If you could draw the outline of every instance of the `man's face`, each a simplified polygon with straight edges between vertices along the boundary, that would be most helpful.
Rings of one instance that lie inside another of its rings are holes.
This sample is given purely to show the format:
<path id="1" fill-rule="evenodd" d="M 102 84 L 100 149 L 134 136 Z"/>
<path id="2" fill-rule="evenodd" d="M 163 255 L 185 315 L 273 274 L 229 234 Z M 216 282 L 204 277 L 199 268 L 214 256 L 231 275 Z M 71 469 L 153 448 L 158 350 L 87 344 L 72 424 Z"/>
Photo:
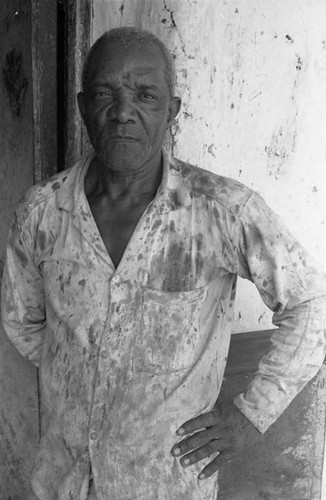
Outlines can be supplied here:
<path id="1" fill-rule="evenodd" d="M 84 91 L 78 95 L 79 106 L 92 144 L 99 160 L 111 169 L 124 172 L 135 171 L 158 157 L 167 127 L 176 115 L 179 109 L 180 103 L 178 98 L 170 98 L 165 75 L 165 62 L 159 49 L 155 44 L 144 43 L 125 48 L 120 43 L 101 45 L 91 59 Z"/>

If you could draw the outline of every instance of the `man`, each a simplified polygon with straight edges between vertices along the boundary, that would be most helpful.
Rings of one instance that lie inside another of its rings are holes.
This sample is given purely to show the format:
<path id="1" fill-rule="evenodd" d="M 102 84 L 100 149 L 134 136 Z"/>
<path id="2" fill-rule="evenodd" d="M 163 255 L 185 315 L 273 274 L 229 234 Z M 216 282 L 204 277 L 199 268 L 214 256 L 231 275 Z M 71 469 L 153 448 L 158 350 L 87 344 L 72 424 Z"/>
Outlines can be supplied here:
<path id="1" fill-rule="evenodd" d="M 10 233 L 2 296 L 2 319 L 9 338 L 25 357 L 39 366 L 43 433 L 31 483 L 37 499 L 160 500 L 216 499 L 218 469 L 233 458 L 249 451 L 322 364 L 325 352 L 323 287 L 308 257 L 258 195 L 240 183 L 213 174 L 169 157 L 162 147 L 165 132 L 180 110 L 180 99 L 174 96 L 172 59 L 163 44 L 153 35 L 134 28 L 120 28 L 104 34 L 90 50 L 83 73 L 83 91 L 78 94 L 78 103 L 94 149 L 69 170 L 31 189 L 21 204 Z M 259 371 L 245 393 L 223 405 L 214 406 L 221 386 L 229 346 L 237 275 L 254 281 L 264 301 L 274 312 L 274 323 L 278 328 L 273 337 L 273 348 L 261 361 Z"/>

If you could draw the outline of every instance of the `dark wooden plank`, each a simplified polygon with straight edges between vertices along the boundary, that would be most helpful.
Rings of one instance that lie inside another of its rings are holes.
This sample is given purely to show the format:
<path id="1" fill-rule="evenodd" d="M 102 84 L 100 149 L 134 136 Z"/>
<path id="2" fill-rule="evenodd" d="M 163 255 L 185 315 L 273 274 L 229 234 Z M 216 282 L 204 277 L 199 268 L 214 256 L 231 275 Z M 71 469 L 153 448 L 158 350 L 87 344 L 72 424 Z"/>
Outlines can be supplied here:
<path id="1" fill-rule="evenodd" d="M 57 63 L 56 59 L 57 47 L 57 5 L 56 1 L 50 0 L 31 0 L 31 28 L 33 83 L 33 127 L 34 149 L 34 174 L 35 182 L 38 182 L 49 177 L 57 172 Z"/>
<path id="2" fill-rule="evenodd" d="M 91 43 L 91 2 L 88 0 L 67 0 L 66 5 L 66 52 L 67 58 L 66 105 L 67 115 L 65 153 L 65 163 L 61 168 L 69 168 L 76 162 L 87 149 L 89 145 L 88 137 L 79 112 L 76 96 L 78 91 L 81 90 L 81 82 L 82 66 Z"/>
<path id="3" fill-rule="evenodd" d="M 30 27 L 31 23 L 30 0 L 0 0 L 0 36 L 1 58 L 0 89 L 0 149 L 1 153 L 0 172 L 0 211 L 1 215 L 0 234 L 0 272 L 2 268 L 8 231 L 14 210 L 23 194 L 33 183 L 33 138 L 32 95 L 31 42 Z M 0 500 L 27 499 L 29 494 L 29 480 L 32 464 L 31 458 L 35 455 L 38 439 L 38 423 L 36 369 L 22 358 L 10 344 L 0 325 Z"/>
<path id="4" fill-rule="evenodd" d="M 262 356 L 267 352 L 270 345 L 270 338 L 274 330 L 265 330 L 265 331 L 242 333 L 232 335 L 227 365 L 225 375 L 228 376 L 247 373 L 252 373 L 256 371 L 258 367 L 258 363 Z"/>
<path id="5" fill-rule="evenodd" d="M 262 442 L 249 452 L 247 456 L 241 457 L 232 463 L 220 473 L 218 500 L 321 500 L 322 476 L 325 436 L 325 391 L 326 369 L 325 364 L 318 374 L 294 400 L 278 420 L 265 434 Z M 233 398 L 245 389 L 256 371 L 260 357 L 268 350 L 271 331 L 266 332 L 246 333 L 232 336 L 229 357 L 221 395 L 222 398 Z"/>

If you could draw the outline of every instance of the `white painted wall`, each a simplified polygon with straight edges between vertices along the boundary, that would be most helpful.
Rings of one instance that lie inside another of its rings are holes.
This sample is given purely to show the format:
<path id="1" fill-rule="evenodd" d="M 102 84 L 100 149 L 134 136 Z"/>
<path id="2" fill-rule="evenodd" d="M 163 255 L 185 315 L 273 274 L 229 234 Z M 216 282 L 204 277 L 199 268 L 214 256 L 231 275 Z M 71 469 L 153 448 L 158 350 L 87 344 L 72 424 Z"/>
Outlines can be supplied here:
<path id="1" fill-rule="evenodd" d="M 93 41 L 109 28 L 124 25 L 137 25 L 154 32 L 161 37 L 176 56 L 178 92 L 183 100 L 183 108 L 172 132 L 171 145 L 175 156 L 217 173 L 235 178 L 260 192 L 268 203 L 282 218 L 292 232 L 316 258 L 325 270 L 326 237 L 326 0 L 176 0 L 93 0 Z M 251 283 L 239 280 L 235 332 L 272 328 L 270 313 Z"/>

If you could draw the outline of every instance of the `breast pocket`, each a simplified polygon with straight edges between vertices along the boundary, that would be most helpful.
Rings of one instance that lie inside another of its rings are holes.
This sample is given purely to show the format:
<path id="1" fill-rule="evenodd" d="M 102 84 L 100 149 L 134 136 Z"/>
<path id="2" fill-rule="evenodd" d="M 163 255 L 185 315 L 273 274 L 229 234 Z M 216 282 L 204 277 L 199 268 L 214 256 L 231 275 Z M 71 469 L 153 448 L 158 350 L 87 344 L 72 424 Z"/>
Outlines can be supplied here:
<path id="1" fill-rule="evenodd" d="M 163 292 L 149 289 L 145 289 L 143 293 L 140 319 L 133 354 L 133 369 L 134 373 L 166 374 L 185 370 L 195 363 L 196 353 L 200 339 L 200 317 L 202 306 L 207 294 L 208 286 L 185 292 Z"/>

